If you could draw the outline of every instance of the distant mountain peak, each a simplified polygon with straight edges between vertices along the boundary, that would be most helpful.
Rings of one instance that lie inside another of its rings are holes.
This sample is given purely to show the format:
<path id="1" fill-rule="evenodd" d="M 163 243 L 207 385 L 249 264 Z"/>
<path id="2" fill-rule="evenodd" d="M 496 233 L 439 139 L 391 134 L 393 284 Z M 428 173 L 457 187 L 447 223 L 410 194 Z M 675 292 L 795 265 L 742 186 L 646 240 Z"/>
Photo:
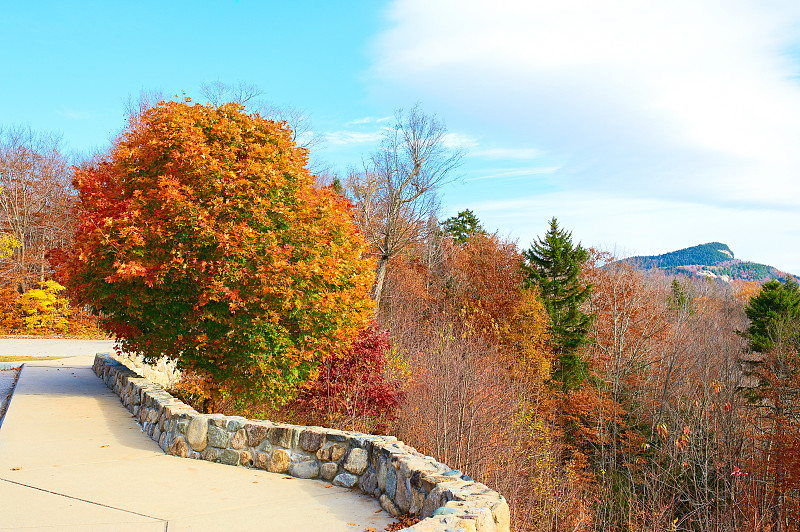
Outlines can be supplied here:
<path id="1" fill-rule="evenodd" d="M 706 277 L 728 282 L 735 279 L 741 279 L 751 281 L 764 281 L 770 279 L 777 279 L 782 281 L 788 277 L 796 277 L 771 266 L 736 259 L 733 252 L 726 244 L 719 242 L 710 242 L 658 255 L 629 257 L 623 261 L 635 264 L 638 268 L 647 270 L 656 269 L 669 273 L 686 275 L 696 277 Z"/>
<path id="2" fill-rule="evenodd" d="M 734 253 L 727 244 L 719 242 L 710 242 L 658 255 L 632 257 L 625 260 L 640 263 L 643 267 L 650 268 L 654 267 L 665 268 L 672 268 L 681 266 L 698 265 L 712 266 L 722 262 L 735 259 Z"/>

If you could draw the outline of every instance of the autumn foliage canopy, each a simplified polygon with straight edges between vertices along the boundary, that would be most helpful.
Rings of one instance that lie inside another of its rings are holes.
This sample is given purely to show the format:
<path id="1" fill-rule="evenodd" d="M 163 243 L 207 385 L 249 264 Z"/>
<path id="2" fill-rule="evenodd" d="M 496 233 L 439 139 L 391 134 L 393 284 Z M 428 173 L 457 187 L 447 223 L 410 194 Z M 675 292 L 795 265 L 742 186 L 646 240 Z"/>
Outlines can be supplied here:
<path id="1" fill-rule="evenodd" d="M 361 258 L 365 243 L 352 224 L 348 203 L 330 190 L 315 190 L 306 165 L 306 150 L 296 147 L 286 125 L 246 114 L 238 103 L 210 107 L 189 102 L 162 102 L 132 119 L 106 157 L 76 172 L 74 183 L 80 194 L 81 219 L 74 249 L 61 258 L 60 268 L 78 304 L 89 304 L 100 314 L 104 327 L 115 335 L 126 352 L 141 354 L 151 360 L 165 355 L 178 360 L 181 366 L 215 383 L 217 393 L 232 392 L 243 398 L 283 398 L 298 384 L 314 377 L 319 364 L 329 356 L 346 351 L 368 321 L 371 306 L 368 293 L 373 276 L 372 265 Z"/>

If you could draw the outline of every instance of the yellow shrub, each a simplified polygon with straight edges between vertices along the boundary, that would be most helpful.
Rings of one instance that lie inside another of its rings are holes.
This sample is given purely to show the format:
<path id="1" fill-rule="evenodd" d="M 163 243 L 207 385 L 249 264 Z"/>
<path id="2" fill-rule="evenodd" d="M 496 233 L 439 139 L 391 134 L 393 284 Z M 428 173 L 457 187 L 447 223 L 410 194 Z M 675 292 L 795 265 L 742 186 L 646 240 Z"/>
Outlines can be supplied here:
<path id="1" fill-rule="evenodd" d="M 58 293 L 66 288 L 55 281 L 49 280 L 42 283 L 40 288 L 32 289 L 25 292 L 20 298 L 21 307 L 24 315 L 23 320 L 28 331 L 34 333 L 67 332 L 68 326 L 69 305 L 67 299 L 58 297 Z"/>

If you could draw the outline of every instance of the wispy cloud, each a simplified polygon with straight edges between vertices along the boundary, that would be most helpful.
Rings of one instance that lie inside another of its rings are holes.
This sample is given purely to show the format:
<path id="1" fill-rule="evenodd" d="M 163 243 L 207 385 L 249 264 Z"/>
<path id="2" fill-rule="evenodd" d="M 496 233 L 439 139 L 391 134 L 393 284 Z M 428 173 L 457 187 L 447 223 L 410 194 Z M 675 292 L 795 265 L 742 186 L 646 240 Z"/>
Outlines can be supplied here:
<path id="1" fill-rule="evenodd" d="M 442 141 L 442 145 L 447 148 L 454 149 L 460 149 L 469 150 L 475 148 L 479 145 L 478 139 L 469 135 L 458 133 L 451 133 L 453 132 L 444 134 Z"/>
<path id="2" fill-rule="evenodd" d="M 348 130 L 339 130 L 341 131 L 328 132 L 324 133 L 323 138 L 329 143 L 335 145 L 343 145 L 366 144 L 379 142 L 384 134 L 383 130 L 364 132 Z"/>
<path id="3" fill-rule="evenodd" d="M 536 175 L 551 174 L 555 173 L 560 168 L 557 166 L 552 166 L 548 167 L 529 167 L 509 169 L 499 170 L 489 170 L 474 177 L 466 178 L 465 182 L 493 179 L 504 179 L 524 177 Z"/>
<path id="4" fill-rule="evenodd" d="M 368 116 L 352 120 L 346 123 L 345 126 L 350 126 L 371 124 L 388 122 L 388 121 L 392 120 L 393 116 L 379 117 L 374 117 Z"/>
<path id="5" fill-rule="evenodd" d="M 524 240 L 533 237 L 532 226 L 545 230 L 545 220 L 554 214 L 587 243 L 620 242 L 640 253 L 661 252 L 707 241 L 726 241 L 739 255 L 800 272 L 799 246 L 766 244 L 765 235 L 775 235 L 774 242 L 800 242 L 800 36 L 800 4 L 795 0 L 716 2 L 677 0 L 666 2 L 563 0 L 502 0 L 489 7 L 481 0 L 395 0 L 389 5 L 387 30 L 376 39 L 371 73 L 374 90 L 397 101 L 419 100 L 442 116 L 457 117 L 459 130 L 467 134 L 479 131 L 480 142 L 464 165 L 474 177 L 457 191 L 490 226 L 513 229 Z M 527 170 L 508 168 L 509 173 L 477 171 L 483 157 L 513 160 L 515 156 L 554 170 L 547 179 L 522 181 Z M 523 146 L 531 151 L 503 151 L 503 146 Z M 474 204 L 474 197 L 495 203 Z M 525 201 L 519 196 L 539 192 Z"/>
<path id="6" fill-rule="evenodd" d="M 487 9 L 485 2 L 474 0 L 396 0 L 389 9 L 390 27 L 377 41 L 373 74 L 392 93 L 424 100 L 432 108 L 473 121 L 484 139 L 499 131 L 541 151 L 569 160 L 564 186 L 623 189 L 678 198 L 706 198 L 720 203 L 744 201 L 800 206 L 800 87 L 796 81 L 798 66 L 789 51 L 799 43 L 800 3 L 788 0 L 765 3 L 753 0 L 732 3 L 677 0 L 667 3 L 614 0 L 599 3 L 582 0 L 505 0 Z"/>

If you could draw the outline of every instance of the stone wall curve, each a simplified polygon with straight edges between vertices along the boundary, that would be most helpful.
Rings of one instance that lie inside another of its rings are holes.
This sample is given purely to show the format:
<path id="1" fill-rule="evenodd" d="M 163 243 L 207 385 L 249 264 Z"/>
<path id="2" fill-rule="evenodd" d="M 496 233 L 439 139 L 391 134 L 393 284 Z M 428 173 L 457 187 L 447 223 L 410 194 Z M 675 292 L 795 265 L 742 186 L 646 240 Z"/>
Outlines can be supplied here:
<path id="1" fill-rule="evenodd" d="M 509 532 L 510 514 L 507 502 L 501 494 L 392 437 L 315 427 L 299 426 L 218 414 L 201 414 L 166 392 L 162 386 L 149 381 L 108 354 L 96 354 L 93 371 L 118 395 L 123 404 L 135 417 L 146 434 L 155 441 L 164 452 L 175 456 L 207 460 L 234 466 L 250 467 L 301 478 L 324 480 L 341 487 L 357 489 L 377 499 L 383 509 L 392 515 L 418 515 L 423 519 L 414 526 L 403 529 L 407 532 L 442 532 L 454 530 L 482 532 Z"/>

